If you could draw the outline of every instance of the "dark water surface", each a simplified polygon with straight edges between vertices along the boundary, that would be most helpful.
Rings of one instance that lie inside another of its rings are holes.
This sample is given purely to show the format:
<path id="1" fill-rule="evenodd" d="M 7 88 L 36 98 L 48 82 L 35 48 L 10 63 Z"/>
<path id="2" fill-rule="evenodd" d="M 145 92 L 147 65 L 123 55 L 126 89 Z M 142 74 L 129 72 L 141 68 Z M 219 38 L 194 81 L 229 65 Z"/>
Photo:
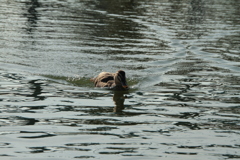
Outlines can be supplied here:
<path id="1" fill-rule="evenodd" d="M 136 160 L 157 159 L 212 160 L 240 159 L 240 8 L 240 4 L 238 0 L 98 0 L 2 0 L 0 6 L 0 159 L 9 160 L 22 160 L 31 159 L 42 160 L 89 159 Z M 103 71 L 115 72 L 120 69 L 126 70 L 131 89 L 127 92 L 116 92 L 100 89 L 95 89 L 89 79 Z"/>

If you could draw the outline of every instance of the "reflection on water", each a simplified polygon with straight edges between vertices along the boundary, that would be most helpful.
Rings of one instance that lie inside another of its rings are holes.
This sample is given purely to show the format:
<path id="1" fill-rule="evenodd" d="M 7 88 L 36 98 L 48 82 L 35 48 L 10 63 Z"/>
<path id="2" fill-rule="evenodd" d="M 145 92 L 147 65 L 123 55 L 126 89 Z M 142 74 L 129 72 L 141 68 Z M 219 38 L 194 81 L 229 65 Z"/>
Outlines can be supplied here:
<path id="1" fill-rule="evenodd" d="M 43 100 L 46 98 L 43 96 L 39 96 L 42 94 L 41 90 L 42 92 L 42 87 L 40 86 L 44 83 L 40 83 L 36 82 L 39 80 L 32 80 L 28 82 L 32 85 L 32 86 L 29 88 L 33 90 L 33 93 L 30 95 L 27 96 L 34 97 L 35 97 L 36 100 Z"/>
<path id="2" fill-rule="evenodd" d="M 125 98 L 124 94 L 126 94 L 126 92 L 124 91 L 114 91 L 113 100 L 115 104 L 114 111 L 114 112 L 119 113 L 121 113 L 124 108 L 124 104 Z"/>
<path id="3" fill-rule="evenodd" d="M 40 8 L 40 5 L 38 1 L 39 0 L 31 0 L 31 2 L 27 2 L 25 3 L 27 8 L 28 13 L 24 13 L 24 16 L 27 17 L 27 22 L 26 27 L 27 27 L 26 29 L 28 33 L 31 33 L 34 28 L 37 27 L 37 21 L 40 19 L 38 18 L 39 16 L 37 9 L 39 6 Z"/>
<path id="4" fill-rule="evenodd" d="M 42 0 L 18 0 L 12 1 L 2 0 L 0 10 L 0 120 L 1 150 L 0 157 L 7 159 L 94 159 L 194 159 L 239 159 L 239 136 L 240 68 L 239 64 L 240 42 L 240 20 L 239 3 L 235 0 L 224 1 L 188 0 L 181 1 L 177 0 L 114 0 L 84 0 L 79 1 L 67 0 L 46 1 Z M 128 92 L 121 92 L 95 89 L 89 79 L 102 71 L 112 72 L 121 69 L 125 70 L 128 75 L 127 79 L 131 87 Z"/>

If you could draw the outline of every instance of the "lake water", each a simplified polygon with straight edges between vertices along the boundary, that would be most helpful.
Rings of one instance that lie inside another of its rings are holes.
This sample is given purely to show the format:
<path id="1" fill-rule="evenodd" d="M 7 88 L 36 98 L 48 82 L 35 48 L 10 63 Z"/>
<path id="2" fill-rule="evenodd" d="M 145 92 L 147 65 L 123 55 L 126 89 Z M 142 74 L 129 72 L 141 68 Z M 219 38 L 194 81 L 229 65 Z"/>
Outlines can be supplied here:
<path id="1" fill-rule="evenodd" d="M 213 160 L 240 159 L 240 9 L 239 0 L 91 0 L 2 0 L 0 6 L 0 159 L 9 160 L 25 160 L 29 159 L 44 160 L 92 159 L 135 160 L 157 159 L 170 160 L 180 159 L 189 160 Z M 128 92 L 115 92 L 108 90 L 94 88 L 93 84 L 88 80 L 102 71 L 115 72 L 120 69 L 125 70 L 128 82 L 131 88 Z"/>

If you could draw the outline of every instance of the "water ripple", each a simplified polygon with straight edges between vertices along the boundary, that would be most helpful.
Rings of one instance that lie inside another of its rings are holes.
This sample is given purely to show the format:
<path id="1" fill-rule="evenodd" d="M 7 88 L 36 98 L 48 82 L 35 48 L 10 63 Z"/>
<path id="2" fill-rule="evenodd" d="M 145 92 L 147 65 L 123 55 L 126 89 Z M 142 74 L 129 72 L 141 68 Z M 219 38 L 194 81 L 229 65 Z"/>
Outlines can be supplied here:
<path id="1" fill-rule="evenodd" d="M 118 1 L 106 0 L 97 1 L 93 0 L 76 1 L 70 0 L 56 0 L 52 1 L 36 0 L 20 0 L 12 1 L 2 0 L 0 11 L 0 112 L 1 157 L 5 159 L 109 159 L 200 159 L 239 159 L 240 112 L 239 107 L 240 97 L 239 46 L 240 42 L 239 19 L 239 3 L 233 0 L 225 1 L 172 1 L 122 0 Z M 120 69 L 125 70 L 130 88 L 129 92 L 116 92 L 94 88 L 90 79 L 102 71 L 115 72 Z"/>

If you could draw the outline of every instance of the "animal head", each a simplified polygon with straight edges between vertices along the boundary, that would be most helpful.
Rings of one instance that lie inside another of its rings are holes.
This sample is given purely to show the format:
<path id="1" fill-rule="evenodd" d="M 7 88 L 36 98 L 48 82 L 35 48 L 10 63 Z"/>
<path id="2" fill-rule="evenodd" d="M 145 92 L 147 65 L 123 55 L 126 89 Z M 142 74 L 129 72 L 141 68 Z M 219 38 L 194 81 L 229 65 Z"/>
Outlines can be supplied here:
<path id="1" fill-rule="evenodd" d="M 125 89 L 128 89 L 128 86 L 126 80 L 126 75 L 124 71 L 122 70 L 118 70 L 120 71 L 117 71 L 114 77 L 115 83 L 116 85 L 121 86 Z"/>

